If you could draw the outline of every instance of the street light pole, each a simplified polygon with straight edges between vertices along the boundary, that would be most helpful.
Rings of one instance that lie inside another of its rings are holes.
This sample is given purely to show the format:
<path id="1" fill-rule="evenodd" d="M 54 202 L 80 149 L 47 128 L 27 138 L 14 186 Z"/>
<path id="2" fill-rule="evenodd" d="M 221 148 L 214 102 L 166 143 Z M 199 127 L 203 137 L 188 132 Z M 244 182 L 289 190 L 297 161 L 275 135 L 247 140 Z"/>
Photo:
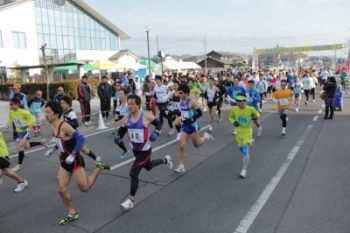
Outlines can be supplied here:
<path id="1" fill-rule="evenodd" d="M 149 37 L 150 27 L 148 26 L 146 26 L 145 30 L 147 35 L 147 39 L 148 53 L 148 66 L 149 72 L 149 76 L 152 80 L 151 68 L 151 65 L 150 52 Z"/>

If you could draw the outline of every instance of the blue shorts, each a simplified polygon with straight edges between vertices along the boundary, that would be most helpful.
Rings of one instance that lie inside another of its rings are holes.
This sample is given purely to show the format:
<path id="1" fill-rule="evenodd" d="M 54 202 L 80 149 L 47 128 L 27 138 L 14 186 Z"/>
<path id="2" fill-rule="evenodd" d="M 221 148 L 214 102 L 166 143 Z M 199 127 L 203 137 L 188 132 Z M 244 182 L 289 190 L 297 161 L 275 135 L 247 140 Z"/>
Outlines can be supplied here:
<path id="1" fill-rule="evenodd" d="M 30 132 L 17 132 L 17 138 L 21 139 L 28 133 L 27 139 L 30 139 L 31 137 L 31 136 Z"/>
<path id="2" fill-rule="evenodd" d="M 299 94 L 295 94 L 294 97 L 297 98 L 301 95 Z"/>
<path id="3" fill-rule="evenodd" d="M 200 126 L 199 125 L 196 121 L 195 123 L 189 124 L 182 124 L 182 131 L 190 135 L 200 130 Z"/>

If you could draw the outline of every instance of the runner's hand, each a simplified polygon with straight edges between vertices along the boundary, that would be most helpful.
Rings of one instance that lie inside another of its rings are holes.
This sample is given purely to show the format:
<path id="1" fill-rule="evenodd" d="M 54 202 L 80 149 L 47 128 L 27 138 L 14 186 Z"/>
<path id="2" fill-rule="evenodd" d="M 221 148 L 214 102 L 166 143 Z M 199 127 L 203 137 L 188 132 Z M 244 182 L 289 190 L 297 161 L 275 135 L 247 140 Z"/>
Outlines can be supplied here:
<path id="1" fill-rule="evenodd" d="M 5 132 L 9 132 L 10 126 L 8 125 L 6 125 L 5 130 Z"/>
<path id="2" fill-rule="evenodd" d="M 51 150 L 46 151 L 45 156 L 48 158 L 53 154 L 55 150 L 53 149 L 49 149 Z"/>
<path id="3" fill-rule="evenodd" d="M 66 163 L 68 164 L 72 164 L 75 158 L 75 156 L 73 155 L 69 155 L 65 160 Z"/>

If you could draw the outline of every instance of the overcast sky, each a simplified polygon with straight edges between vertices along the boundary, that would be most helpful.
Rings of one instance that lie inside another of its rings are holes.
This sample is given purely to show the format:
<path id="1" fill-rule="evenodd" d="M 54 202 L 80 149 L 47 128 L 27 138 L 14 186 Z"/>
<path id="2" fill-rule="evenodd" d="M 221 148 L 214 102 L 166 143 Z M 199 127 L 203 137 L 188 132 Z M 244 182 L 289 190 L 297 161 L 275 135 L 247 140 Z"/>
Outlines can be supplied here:
<path id="1" fill-rule="evenodd" d="M 258 48 L 271 48 L 278 44 L 285 47 L 344 43 L 350 36 L 350 0 L 216 0 L 212 1 L 200 0 L 179 0 L 175 1 L 139 0 L 120 1 L 112 0 L 84 0 L 132 38 L 121 42 L 122 49 L 129 49 L 139 55 L 147 56 L 147 42 L 145 28 L 146 24 L 151 28 L 150 37 L 151 56 L 157 52 L 156 36 L 159 35 L 159 48 L 167 53 L 180 55 L 185 54 L 197 55 L 204 54 L 204 35 L 206 39 L 206 48 L 207 52 L 212 50 L 252 54 L 254 46 Z M 309 55 L 330 55 L 335 53 L 317 52 Z M 345 55 L 345 51 L 338 51 L 338 56 Z"/>

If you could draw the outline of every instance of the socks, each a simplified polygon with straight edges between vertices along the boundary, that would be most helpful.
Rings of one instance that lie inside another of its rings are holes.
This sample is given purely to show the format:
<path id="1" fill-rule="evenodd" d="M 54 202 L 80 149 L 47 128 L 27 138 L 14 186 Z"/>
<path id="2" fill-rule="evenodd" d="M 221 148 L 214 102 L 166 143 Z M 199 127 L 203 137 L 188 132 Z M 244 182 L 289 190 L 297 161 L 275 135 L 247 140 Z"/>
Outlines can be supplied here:
<path id="1" fill-rule="evenodd" d="M 18 160 L 18 164 L 22 165 L 21 164 L 23 163 L 24 157 L 24 151 L 19 151 Z"/>

